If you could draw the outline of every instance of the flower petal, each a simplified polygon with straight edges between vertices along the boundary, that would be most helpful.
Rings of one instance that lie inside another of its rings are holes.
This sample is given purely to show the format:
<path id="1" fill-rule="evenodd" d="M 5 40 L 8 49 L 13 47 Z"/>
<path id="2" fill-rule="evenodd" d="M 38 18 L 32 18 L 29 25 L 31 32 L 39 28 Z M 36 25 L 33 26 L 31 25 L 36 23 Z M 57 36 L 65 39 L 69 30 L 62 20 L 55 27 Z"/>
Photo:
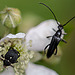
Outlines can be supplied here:
<path id="1" fill-rule="evenodd" d="M 29 63 L 27 68 L 26 71 L 26 75 L 58 75 L 56 72 L 50 69 L 40 65 L 36 65 L 31 63 Z"/>
<path id="2" fill-rule="evenodd" d="M 55 20 L 47 20 L 41 23 L 37 26 L 33 28 L 30 30 L 29 31 L 26 36 L 26 43 L 28 47 L 29 51 L 30 50 L 42 51 L 45 47 L 47 45 L 51 42 L 51 38 L 49 39 L 45 37 L 50 36 L 52 36 L 56 33 L 52 30 L 54 29 L 57 30 L 58 28 L 58 26 Z M 32 44 L 31 42 L 32 46 L 31 48 L 29 45 L 29 41 L 32 40 Z M 62 31 L 63 33 L 65 32 L 63 31 Z"/>
<path id="3" fill-rule="evenodd" d="M 0 75 L 15 75 L 13 70 L 12 67 L 9 67 L 9 68 L 4 71 L 5 72 L 0 73 Z"/>
<path id="4" fill-rule="evenodd" d="M 17 33 L 16 35 L 10 34 L 9 34 L 5 37 L 12 38 L 24 38 L 25 37 L 25 33 Z"/>
<path id="5" fill-rule="evenodd" d="M 25 33 L 17 33 L 16 35 L 12 34 L 9 34 L 0 40 L 0 43 L 4 41 L 5 39 L 9 40 L 7 39 L 18 38 L 24 39 L 25 35 Z"/>

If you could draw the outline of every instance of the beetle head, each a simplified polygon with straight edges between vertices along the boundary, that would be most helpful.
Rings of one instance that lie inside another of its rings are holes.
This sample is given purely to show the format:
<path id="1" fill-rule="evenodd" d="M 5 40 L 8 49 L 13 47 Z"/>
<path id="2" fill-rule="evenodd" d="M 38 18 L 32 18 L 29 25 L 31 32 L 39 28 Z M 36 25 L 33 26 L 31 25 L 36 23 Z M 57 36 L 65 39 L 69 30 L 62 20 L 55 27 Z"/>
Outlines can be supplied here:
<path id="1" fill-rule="evenodd" d="M 5 60 L 7 59 L 3 60 L 3 65 L 6 66 L 10 66 L 12 64 L 8 61 L 10 60 Z"/>
<path id="2" fill-rule="evenodd" d="M 61 26 L 60 24 L 58 27 L 59 30 L 62 30 L 63 28 L 62 24 Z"/>

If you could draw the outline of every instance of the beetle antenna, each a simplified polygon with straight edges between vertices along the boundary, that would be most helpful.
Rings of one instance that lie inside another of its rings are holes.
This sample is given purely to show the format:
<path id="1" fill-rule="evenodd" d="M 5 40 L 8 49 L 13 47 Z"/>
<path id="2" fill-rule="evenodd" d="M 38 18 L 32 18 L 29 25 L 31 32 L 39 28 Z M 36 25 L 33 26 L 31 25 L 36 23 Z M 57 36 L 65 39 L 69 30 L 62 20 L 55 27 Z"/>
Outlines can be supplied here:
<path id="1" fill-rule="evenodd" d="M 58 25 L 60 25 L 58 22 L 56 17 L 54 13 L 51 9 L 50 7 L 43 3 L 38 3 L 41 4 L 47 7 L 53 15 Z"/>
<path id="2" fill-rule="evenodd" d="M 71 20 L 75 18 L 75 16 L 73 17 L 62 26 L 64 26 L 70 22 Z"/>

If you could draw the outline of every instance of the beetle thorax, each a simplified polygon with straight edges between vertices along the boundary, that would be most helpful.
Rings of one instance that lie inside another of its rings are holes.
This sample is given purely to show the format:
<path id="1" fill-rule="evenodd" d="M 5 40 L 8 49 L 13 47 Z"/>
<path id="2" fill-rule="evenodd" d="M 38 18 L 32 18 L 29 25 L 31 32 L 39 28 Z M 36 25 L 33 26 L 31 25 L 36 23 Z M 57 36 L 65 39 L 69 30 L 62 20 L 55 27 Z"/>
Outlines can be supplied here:
<path id="1" fill-rule="evenodd" d="M 60 30 L 58 30 L 55 35 L 56 36 L 60 38 L 62 33 L 62 31 Z"/>

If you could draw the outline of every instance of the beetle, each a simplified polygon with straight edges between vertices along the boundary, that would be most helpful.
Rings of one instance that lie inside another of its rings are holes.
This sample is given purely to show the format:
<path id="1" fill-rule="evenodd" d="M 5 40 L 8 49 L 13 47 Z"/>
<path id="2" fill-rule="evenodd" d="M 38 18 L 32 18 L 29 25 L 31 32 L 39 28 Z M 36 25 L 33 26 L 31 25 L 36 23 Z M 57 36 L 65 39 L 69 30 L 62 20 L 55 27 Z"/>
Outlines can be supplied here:
<path id="1" fill-rule="evenodd" d="M 44 49 L 44 53 L 46 53 L 46 49 L 48 48 L 47 55 L 46 54 L 47 58 L 49 58 L 53 55 L 52 54 L 56 55 L 57 53 L 57 47 L 61 40 L 62 41 L 66 43 L 68 43 L 63 39 L 61 37 L 61 36 L 66 34 L 65 32 L 63 35 L 62 30 L 63 29 L 65 28 L 63 27 L 73 19 L 75 18 L 75 16 L 73 17 L 68 21 L 64 24 L 62 25 L 63 24 L 59 24 L 59 22 L 58 22 L 56 17 L 54 13 L 51 9 L 51 8 L 46 5 L 47 4 L 41 3 L 39 3 L 47 7 L 53 15 L 55 19 L 57 24 L 58 24 L 58 28 L 57 32 L 54 28 L 53 31 L 54 29 L 55 33 L 53 36 L 49 36 L 45 37 L 48 38 L 52 37 L 50 44 L 47 45 Z M 54 52 L 55 52 L 55 53 L 54 54 Z"/>
<path id="2" fill-rule="evenodd" d="M 20 57 L 20 53 L 12 47 L 11 47 L 8 49 L 8 52 L 5 54 L 5 56 L 3 56 L 3 54 L 1 55 L 2 58 L 0 58 L 0 60 L 2 60 L 3 61 L 3 65 L 4 67 L 11 66 L 11 67 L 14 67 L 11 64 L 17 63 L 18 61 L 17 60 Z M 4 59 L 3 58 L 4 58 Z"/>

